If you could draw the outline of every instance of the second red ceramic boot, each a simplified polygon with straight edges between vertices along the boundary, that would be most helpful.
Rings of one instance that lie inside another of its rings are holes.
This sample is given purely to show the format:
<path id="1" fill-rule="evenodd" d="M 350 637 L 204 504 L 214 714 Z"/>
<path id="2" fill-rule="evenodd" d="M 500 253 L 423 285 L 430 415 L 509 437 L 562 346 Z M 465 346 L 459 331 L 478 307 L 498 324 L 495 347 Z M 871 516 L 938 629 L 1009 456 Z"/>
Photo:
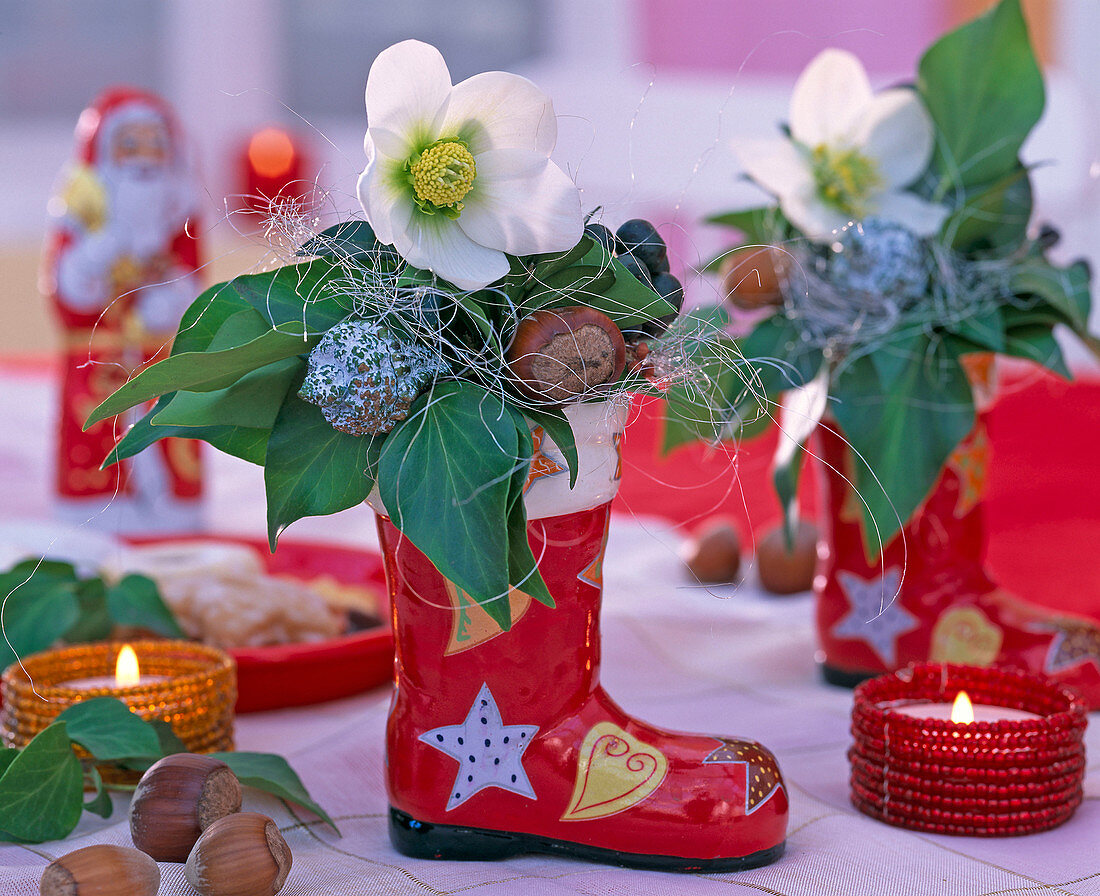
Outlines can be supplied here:
<path id="1" fill-rule="evenodd" d="M 685 871 L 730 871 L 767 864 L 782 855 L 789 803 L 775 758 L 756 742 L 733 736 L 672 733 L 628 717 L 599 685 L 602 567 L 612 495 L 617 484 L 619 430 L 613 416 L 603 435 L 588 433 L 573 419 L 581 455 L 581 480 L 574 492 L 562 487 L 568 477 L 552 450 L 537 452 L 528 495 L 529 535 L 539 567 L 558 606 L 551 609 L 514 590 L 509 596 L 512 624 L 507 633 L 447 580 L 383 517 L 378 522 L 392 600 L 396 650 L 396 689 L 387 730 L 387 777 L 392 841 L 403 854 L 422 858 L 491 859 L 527 852 L 555 853 L 633 867 Z M 565 512 L 541 515 L 554 507 Z"/>
<path id="2" fill-rule="evenodd" d="M 990 443 L 980 414 L 977 426 L 950 457 L 932 493 L 877 558 L 868 560 L 863 544 L 862 510 L 851 488 L 850 451 L 840 435 L 823 426 L 818 429 L 824 486 L 819 567 L 816 582 L 818 634 L 824 655 L 825 679 L 847 685 L 921 661 L 1014 667 L 1043 674 L 1075 688 L 1094 709 L 1100 709 L 1100 626 L 1097 621 L 1053 611 L 1018 599 L 996 586 L 984 569 L 985 533 L 982 506 Z"/>

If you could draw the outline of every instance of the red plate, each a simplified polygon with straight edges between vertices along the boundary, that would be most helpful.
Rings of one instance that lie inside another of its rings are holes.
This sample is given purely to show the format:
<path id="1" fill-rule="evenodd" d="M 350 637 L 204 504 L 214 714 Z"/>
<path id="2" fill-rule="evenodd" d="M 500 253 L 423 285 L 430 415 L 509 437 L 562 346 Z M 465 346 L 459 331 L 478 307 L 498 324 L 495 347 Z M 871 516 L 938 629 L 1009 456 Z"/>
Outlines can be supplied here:
<path id="1" fill-rule="evenodd" d="M 319 703 L 356 694 L 391 681 L 393 669 L 393 634 L 383 605 L 379 609 L 382 625 L 332 640 L 230 650 L 239 667 L 237 714 Z M 325 575 L 343 584 L 364 586 L 376 590 L 381 602 L 387 594 L 382 557 L 375 553 L 326 543 L 282 540 L 275 554 L 270 554 L 265 540 L 221 535 L 200 534 L 178 536 L 134 537 L 126 539 L 133 544 L 194 541 L 232 543 L 251 547 L 264 559 L 269 572 L 307 581 Z"/>

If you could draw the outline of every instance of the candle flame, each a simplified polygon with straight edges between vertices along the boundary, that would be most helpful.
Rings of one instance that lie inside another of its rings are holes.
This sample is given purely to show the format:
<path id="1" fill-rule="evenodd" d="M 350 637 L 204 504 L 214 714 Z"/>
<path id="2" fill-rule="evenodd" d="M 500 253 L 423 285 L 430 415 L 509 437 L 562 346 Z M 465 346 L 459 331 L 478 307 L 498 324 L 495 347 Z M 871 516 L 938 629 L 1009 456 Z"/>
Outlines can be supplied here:
<path id="1" fill-rule="evenodd" d="M 966 691 L 960 691 L 957 696 L 954 702 L 951 713 L 951 721 L 957 723 L 970 723 L 974 722 L 974 714 L 972 702 Z"/>
<path id="2" fill-rule="evenodd" d="M 120 650 L 116 664 L 115 677 L 117 687 L 125 687 L 137 685 L 140 681 L 140 673 L 137 655 L 130 645 L 126 644 Z"/>

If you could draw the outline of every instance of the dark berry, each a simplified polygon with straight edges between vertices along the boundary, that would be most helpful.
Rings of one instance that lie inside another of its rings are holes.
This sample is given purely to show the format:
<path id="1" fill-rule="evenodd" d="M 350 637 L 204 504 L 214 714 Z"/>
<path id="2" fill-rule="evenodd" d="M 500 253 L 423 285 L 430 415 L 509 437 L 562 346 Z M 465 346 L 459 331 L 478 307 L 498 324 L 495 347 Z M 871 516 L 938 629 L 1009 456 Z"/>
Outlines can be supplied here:
<path id="1" fill-rule="evenodd" d="M 635 278 L 648 287 L 653 288 L 652 279 L 648 269 L 635 258 L 635 256 L 628 252 L 619 255 L 618 260 Z"/>
<path id="2" fill-rule="evenodd" d="M 658 294 L 676 308 L 677 312 L 682 308 L 684 297 L 683 287 L 677 278 L 668 273 L 658 273 L 653 280 L 653 288 Z"/>
<path id="3" fill-rule="evenodd" d="M 617 250 L 615 237 L 611 230 L 602 224 L 594 223 L 589 223 L 584 228 L 584 234 L 604 246 L 609 253 L 614 254 Z"/>
<path id="4" fill-rule="evenodd" d="M 669 271 L 669 265 L 666 244 L 652 224 L 642 219 L 631 219 L 620 226 L 616 232 L 618 238 L 634 256 L 654 274 Z"/>

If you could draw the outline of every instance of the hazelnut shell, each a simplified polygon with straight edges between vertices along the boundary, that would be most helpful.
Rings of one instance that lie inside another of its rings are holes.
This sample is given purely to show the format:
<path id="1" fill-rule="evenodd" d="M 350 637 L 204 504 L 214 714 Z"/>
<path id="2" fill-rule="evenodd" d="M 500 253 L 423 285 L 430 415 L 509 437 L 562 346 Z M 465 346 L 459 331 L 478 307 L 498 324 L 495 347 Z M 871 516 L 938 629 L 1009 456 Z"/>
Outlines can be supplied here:
<path id="1" fill-rule="evenodd" d="M 292 854 L 274 821 L 260 813 L 238 813 L 216 820 L 199 838 L 186 861 L 185 877 L 202 896 L 273 896 L 282 889 L 292 864 Z"/>
<path id="2" fill-rule="evenodd" d="M 147 770 L 138 784 L 131 802 L 129 816 L 131 835 L 135 846 L 158 861 L 184 862 L 203 831 L 219 818 L 240 811 L 242 795 L 240 783 L 230 768 L 218 759 L 196 754 L 182 753 L 165 756 Z"/>
<path id="3" fill-rule="evenodd" d="M 510 371 L 524 393 L 546 405 L 560 405 L 589 393 L 598 386 L 616 381 L 622 375 L 626 362 L 625 340 L 620 330 L 608 316 L 592 308 L 575 307 L 540 310 L 520 321 L 506 355 Z"/>
<path id="4" fill-rule="evenodd" d="M 756 563 L 761 586 L 770 593 L 786 595 L 806 591 L 812 589 L 817 560 L 817 528 L 807 521 L 798 521 L 795 533 L 793 551 L 788 552 L 782 525 L 770 530 L 757 544 Z"/>
<path id="5" fill-rule="evenodd" d="M 736 580 L 740 567 L 741 542 L 738 531 L 728 520 L 713 520 L 704 525 L 686 547 L 684 558 L 689 571 L 700 583 L 709 584 L 729 583 Z"/>
<path id="6" fill-rule="evenodd" d="M 160 870 L 156 862 L 144 852 L 128 847 L 98 844 L 76 850 L 57 859 L 47 866 L 40 880 L 39 890 L 40 896 L 117 896 L 124 893 L 128 896 L 157 896 L 160 880 Z"/>
<path id="7" fill-rule="evenodd" d="M 743 310 L 755 310 L 765 307 L 780 305 L 783 301 L 780 279 L 778 252 L 769 247 L 747 247 L 733 251 L 725 258 L 720 268 L 721 284 L 721 294 L 733 305 Z"/>

